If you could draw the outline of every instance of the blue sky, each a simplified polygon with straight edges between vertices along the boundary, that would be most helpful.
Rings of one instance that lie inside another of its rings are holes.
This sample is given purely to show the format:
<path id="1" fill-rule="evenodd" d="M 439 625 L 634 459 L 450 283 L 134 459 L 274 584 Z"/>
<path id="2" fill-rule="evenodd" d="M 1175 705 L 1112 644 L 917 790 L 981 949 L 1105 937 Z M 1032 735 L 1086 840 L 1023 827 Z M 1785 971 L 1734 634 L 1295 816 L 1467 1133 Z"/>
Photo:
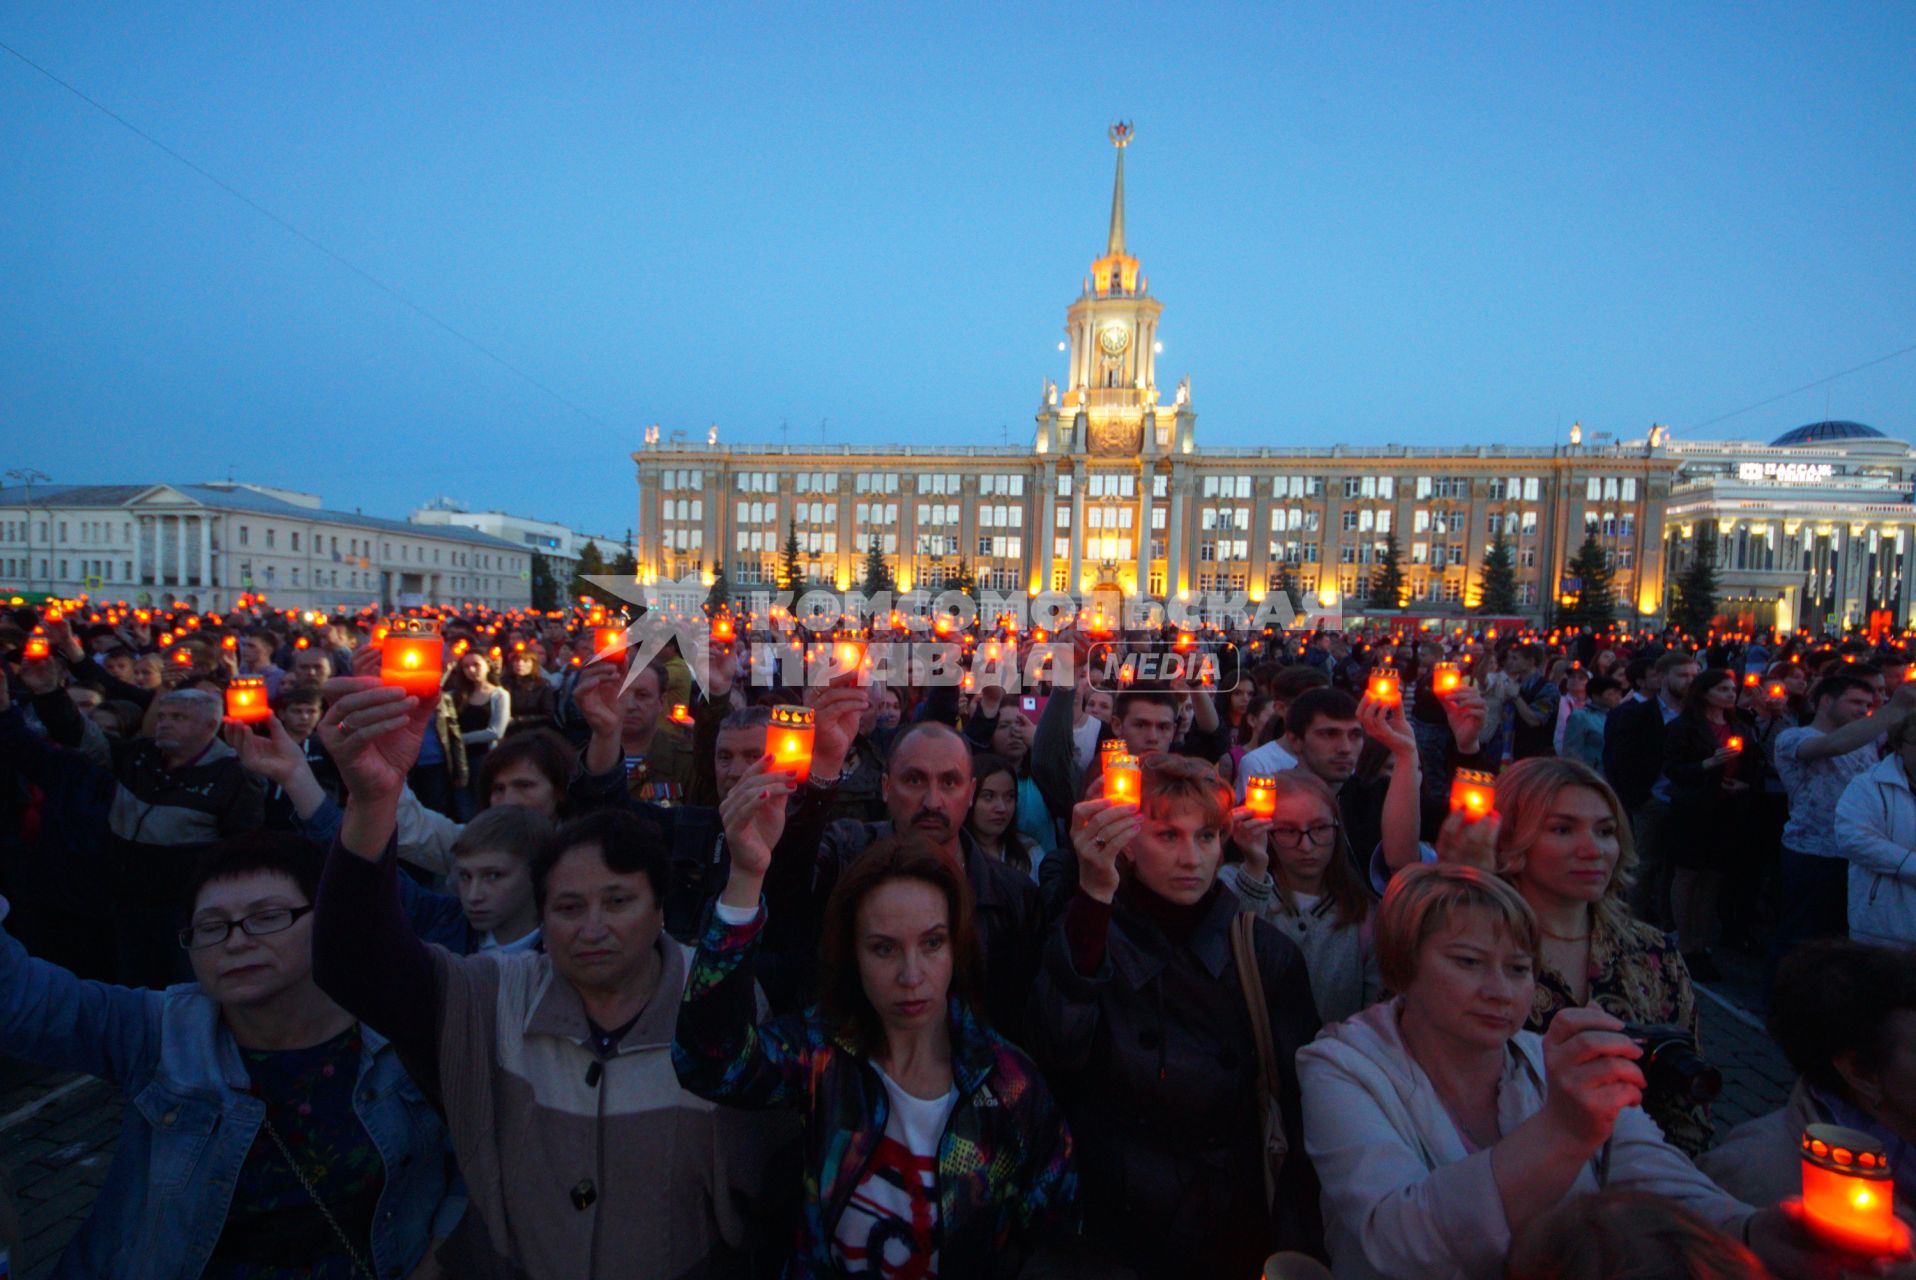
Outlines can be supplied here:
<path id="1" fill-rule="evenodd" d="M 235 477 L 320 491 L 330 503 L 395 516 L 438 494 L 614 532 L 633 522 L 631 453 L 647 423 L 743 442 L 830 441 L 1026 443 L 1045 376 L 1060 376 L 1063 313 L 1103 241 L 1112 163 L 1105 125 L 1130 117 L 1128 238 L 1166 307 L 1162 375 L 1191 375 L 1204 445 L 1551 443 L 1577 418 L 1591 431 L 1766 438 L 1822 416 L 1854 418 L 1907 438 L 1916 424 L 1916 353 L 1709 427 L 1706 420 L 1916 342 L 1916 5 L 1841 5 L 783 6 L 75 6 L 31 1 L 0 14 L 0 38 L 551 389 L 530 385 L 33 71 L 0 53 L 0 459 L 72 482 Z"/>

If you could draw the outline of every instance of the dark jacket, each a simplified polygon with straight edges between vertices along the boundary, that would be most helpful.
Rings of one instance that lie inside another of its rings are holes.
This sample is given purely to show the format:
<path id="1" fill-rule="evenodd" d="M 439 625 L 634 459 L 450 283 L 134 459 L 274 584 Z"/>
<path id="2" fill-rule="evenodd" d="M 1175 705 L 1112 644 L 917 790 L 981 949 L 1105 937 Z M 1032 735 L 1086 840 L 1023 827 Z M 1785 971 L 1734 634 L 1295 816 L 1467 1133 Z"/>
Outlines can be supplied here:
<path id="1" fill-rule="evenodd" d="M 1662 699 L 1654 696 L 1645 700 L 1625 702 L 1616 707 L 1606 719 L 1603 755 L 1605 775 L 1627 811 L 1635 813 L 1651 798 L 1651 791 L 1662 775 L 1664 726 Z"/>
<path id="2" fill-rule="evenodd" d="M 834 1031 L 816 1010 L 759 1023 L 753 994 L 754 956 L 766 915 L 762 910 L 754 920 L 735 926 L 713 919 L 687 978 L 672 1051 L 680 1084 L 702 1097 L 737 1107 L 793 1107 L 803 1115 L 803 1208 L 797 1245 L 787 1276 L 836 1276 L 831 1250 L 835 1231 L 885 1135 L 890 1098 L 867 1057 Z M 959 1097 L 939 1144 L 935 1183 L 938 1201 L 937 1247 L 941 1275 L 1011 1279 L 1040 1245 L 1066 1228 L 1076 1199 L 1070 1136 L 1040 1074 L 1029 1059 L 954 998 L 948 1005 L 953 1074 Z"/>
<path id="3" fill-rule="evenodd" d="M 1256 1275 L 1267 1255 L 1281 1247 L 1323 1255 L 1317 1181 L 1304 1154 L 1300 1094 L 1293 1056 L 1318 1033 L 1319 1022 L 1302 954 L 1278 929 L 1259 921 L 1253 935 L 1281 1074 L 1281 1106 L 1290 1146 L 1278 1192 L 1277 1213 L 1267 1215 L 1264 1198 L 1258 1058 L 1228 933 L 1239 902 L 1220 886 L 1187 943 L 1174 944 L 1154 922 L 1126 905 L 1124 892 L 1112 909 L 1101 966 L 1089 977 L 1075 971 L 1066 925 L 1050 934 L 1033 995 L 1027 1042 L 1062 1102 L 1077 1146 L 1085 1235 L 1107 1245 L 1143 1277 Z"/>

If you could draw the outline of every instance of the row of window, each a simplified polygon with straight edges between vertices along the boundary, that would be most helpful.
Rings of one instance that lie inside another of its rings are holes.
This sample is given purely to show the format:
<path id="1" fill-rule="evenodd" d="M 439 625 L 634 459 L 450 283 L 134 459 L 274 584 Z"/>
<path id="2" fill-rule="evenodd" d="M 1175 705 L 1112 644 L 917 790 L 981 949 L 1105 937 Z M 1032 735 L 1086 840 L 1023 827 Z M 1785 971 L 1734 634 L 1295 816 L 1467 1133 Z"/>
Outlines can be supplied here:
<path id="1" fill-rule="evenodd" d="M 703 469 L 692 468 L 688 469 L 665 469 L 661 474 L 660 489 L 668 491 L 686 490 L 699 491 L 703 489 Z"/>

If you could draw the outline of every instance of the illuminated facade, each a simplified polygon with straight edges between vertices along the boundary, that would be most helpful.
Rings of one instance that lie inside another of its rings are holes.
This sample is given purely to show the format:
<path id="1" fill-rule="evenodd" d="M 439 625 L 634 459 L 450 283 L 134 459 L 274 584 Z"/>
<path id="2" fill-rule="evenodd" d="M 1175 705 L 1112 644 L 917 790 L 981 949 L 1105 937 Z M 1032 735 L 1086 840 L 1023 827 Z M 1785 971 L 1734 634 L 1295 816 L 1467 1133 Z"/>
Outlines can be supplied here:
<path id="1" fill-rule="evenodd" d="M 1619 611 L 1650 619 L 1665 611 L 1666 555 L 1680 547 L 1663 536 L 1673 486 L 1699 484 L 1704 458 L 1755 446 L 1674 445 L 1660 427 L 1637 441 L 1584 443 L 1581 427 L 1561 447 L 1289 446 L 1213 449 L 1197 445 L 1196 411 L 1188 376 L 1165 397 L 1158 382 L 1162 309 L 1126 240 L 1124 174 L 1130 127 L 1112 128 L 1117 164 L 1106 244 L 1066 313 L 1064 378 L 1045 381 L 1030 447 L 723 445 L 648 430 L 638 452 L 640 576 L 677 581 L 723 564 L 733 588 L 774 587 L 788 530 L 796 532 L 805 581 L 842 589 L 859 583 L 867 550 L 875 542 L 901 589 L 943 585 L 965 570 L 980 587 L 1008 591 L 1116 589 L 1161 599 L 1243 590 L 1255 599 L 1278 586 L 1346 601 L 1346 612 L 1359 612 L 1389 535 L 1397 536 L 1405 585 L 1401 607 L 1415 617 L 1456 617 L 1478 604 L 1485 555 L 1500 534 L 1511 546 L 1522 613 L 1546 615 L 1585 536 L 1592 531 L 1610 556 Z M 1909 448 L 1892 441 L 1905 468 Z"/>

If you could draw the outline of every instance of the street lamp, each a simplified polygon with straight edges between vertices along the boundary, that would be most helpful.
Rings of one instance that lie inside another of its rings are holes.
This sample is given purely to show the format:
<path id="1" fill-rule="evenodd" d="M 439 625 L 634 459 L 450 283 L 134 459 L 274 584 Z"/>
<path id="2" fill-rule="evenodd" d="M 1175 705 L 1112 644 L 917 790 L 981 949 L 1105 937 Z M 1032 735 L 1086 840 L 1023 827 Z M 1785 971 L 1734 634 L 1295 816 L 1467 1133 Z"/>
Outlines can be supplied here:
<path id="1" fill-rule="evenodd" d="M 31 491 L 33 483 L 48 483 L 52 477 L 34 467 L 11 469 L 5 472 L 5 477 L 23 485 L 25 490 L 25 497 L 27 552 L 27 590 L 32 591 L 34 579 L 32 568 Z"/>

